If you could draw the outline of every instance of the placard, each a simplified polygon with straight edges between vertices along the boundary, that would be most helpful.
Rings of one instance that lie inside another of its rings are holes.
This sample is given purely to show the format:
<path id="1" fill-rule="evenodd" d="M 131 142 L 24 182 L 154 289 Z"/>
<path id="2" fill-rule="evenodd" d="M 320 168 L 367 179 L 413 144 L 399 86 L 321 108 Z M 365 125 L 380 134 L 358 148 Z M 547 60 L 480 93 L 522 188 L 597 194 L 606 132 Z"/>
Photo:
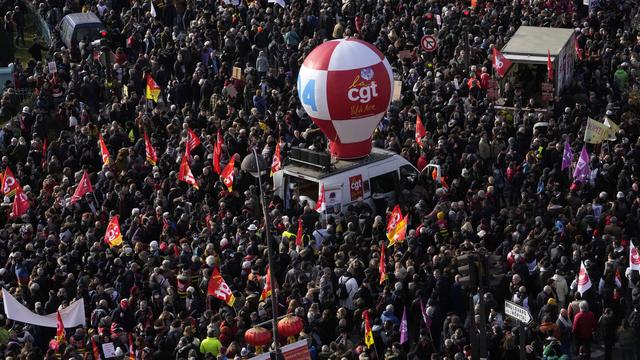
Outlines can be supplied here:
<path id="1" fill-rule="evenodd" d="M 349 178 L 349 185 L 350 189 L 351 201 L 355 201 L 359 200 L 363 197 L 364 193 L 363 182 L 362 176 L 358 174 Z"/>
<path id="2" fill-rule="evenodd" d="M 102 344 L 102 348 L 105 358 L 111 358 L 116 357 L 114 343 L 112 342 L 108 342 L 110 343 L 106 343 Z"/>
<path id="3" fill-rule="evenodd" d="M 412 57 L 412 52 L 409 50 L 403 50 L 398 52 L 398 58 L 401 59 L 411 59 Z"/>
<path id="4" fill-rule="evenodd" d="M 52 62 L 48 62 L 48 70 L 50 74 L 54 74 L 57 73 L 57 66 L 55 61 L 50 61 Z"/>
<path id="5" fill-rule="evenodd" d="M 554 90 L 553 84 L 548 82 L 546 82 L 541 84 L 541 97 L 543 101 L 549 101 L 553 100 L 553 96 Z"/>
<path id="6" fill-rule="evenodd" d="M 232 78 L 238 80 L 242 80 L 242 71 L 240 67 L 233 67 L 232 70 Z"/>
<path id="7" fill-rule="evenodd" d="M 394 89 L 393 94 L 392 101 L 397 101 L 401 100 L 402 86 L 403 85 L 402 81 L 396 80 L 394 82 Z"/>

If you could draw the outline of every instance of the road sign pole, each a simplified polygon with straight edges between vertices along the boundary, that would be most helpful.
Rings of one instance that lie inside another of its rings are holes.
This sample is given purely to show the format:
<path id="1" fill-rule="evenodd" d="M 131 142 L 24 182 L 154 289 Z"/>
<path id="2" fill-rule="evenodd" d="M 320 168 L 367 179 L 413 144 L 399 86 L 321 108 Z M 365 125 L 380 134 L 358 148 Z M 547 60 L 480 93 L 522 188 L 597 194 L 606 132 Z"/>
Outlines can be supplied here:
<path id="1" fill-rule="evenodd" d="M 525 324 L 522 322 L 518 321 L 518 322 L 520 329 L 519 333 L 520 351 L 519 350 L 520 356 L 520 360 L 526 360 L 526 351 L 525 347 L 526 342 L 525 335 Z"/>
<path id="2" fill-rule="evenodd" d="M 475 320 L 475 308 L 473 298 L 473 294 L 470 290 L 469 297 L 470 325 L 471 345 L 472 353 L 471 360 L 480 360 L 478 337 L 477 328 Z"/>
<path id="3" fill-rule="evenodd" d="M 486 332 L 487 328 L 485 315 L 486 313 L 485 309 L 484 294 L 481 288 L 478 293 L 479 295 L 479 300 L 480 330 L 480 335 L 479 350 L 481 359 L 486 359 L 488 355 L 487 342 L 487 334 Z"/>

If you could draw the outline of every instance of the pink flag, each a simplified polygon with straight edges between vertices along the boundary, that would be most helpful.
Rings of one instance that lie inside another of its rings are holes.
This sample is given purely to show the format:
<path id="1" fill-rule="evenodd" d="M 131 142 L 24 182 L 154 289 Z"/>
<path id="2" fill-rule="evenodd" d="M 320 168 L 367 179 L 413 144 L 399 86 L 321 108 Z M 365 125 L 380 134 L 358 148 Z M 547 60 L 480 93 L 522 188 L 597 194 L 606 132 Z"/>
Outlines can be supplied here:
<path id="1" fill-rule="evenodd" d="M 629 268 L 632 270 L 640 270 L 640 257 L 637 249 L 634 245 L 632 241 L 630 241 L 630 247 Z"/>

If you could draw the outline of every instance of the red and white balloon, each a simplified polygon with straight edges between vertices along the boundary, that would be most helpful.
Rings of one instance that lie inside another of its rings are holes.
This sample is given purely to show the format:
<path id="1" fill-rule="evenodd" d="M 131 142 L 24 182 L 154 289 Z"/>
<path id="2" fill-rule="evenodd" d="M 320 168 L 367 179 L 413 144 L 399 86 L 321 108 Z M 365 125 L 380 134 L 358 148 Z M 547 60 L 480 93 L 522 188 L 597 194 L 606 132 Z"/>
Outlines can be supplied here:
<path id="1" fill-rule="evenodd" d="M 393 74 L 390 64 L 381 52 L 371 44 L 357 39 L 341 39 L 326 42 L 315 48 L 305 59 L 299 73 L 297 86 L 299 98 L 303 107 L 312 120 L 317 124 L 330 141 L 330 152 L 339 159 L 353 159 L 363 157 L 369 154 L 372 148 L 371 135 L 389 107 L 393 92 Z"/>

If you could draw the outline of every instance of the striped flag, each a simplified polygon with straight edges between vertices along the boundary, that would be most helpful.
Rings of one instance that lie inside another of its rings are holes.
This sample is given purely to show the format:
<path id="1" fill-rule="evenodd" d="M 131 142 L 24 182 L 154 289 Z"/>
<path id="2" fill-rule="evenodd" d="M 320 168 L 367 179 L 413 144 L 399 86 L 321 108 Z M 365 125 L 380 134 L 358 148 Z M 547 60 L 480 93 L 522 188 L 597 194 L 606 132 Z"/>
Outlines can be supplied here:
<path id="1" fill-rule="evenodd" d="M 380 284 L 383 284 L 388 278 L 388 276 L 386 272 L 386 260 L 385 251 L 384 240 L 380 251 L 380 257 L 379 261 L 380 261 L 379 265 L 380 279 Z"/>
<path id="2" fill-rule="evenodd" d="M 148 100 L 152 100 L 157 103 L 158 101 L 161 90 L 160 86 L 156 83 L 151 74 L 147 74 L 146 77 L 146 99 Z"/>
<path id="3" fill-rule="evenodd" d="M 100 133 L 99 136 L 99 140 L 98 140 L 100 152 L 103 164 L 103 166 L 111 164 L 110 159 L 110 154 L 107 147 L 103 137 Z"/>
<path id="4" fill-rule="evenodd" d="M 155 166 L 158 160 L 156 152 L 152 145 L 152 144 L 148 135 L 146 131 L 144 131 L 143 135 L 145 144 L 146 160 L 153 166 Z"/>
<path id="5" fill-rule="evenodd" d="M 373 346 L 374 344 L 374 340 L 372 332 L 372 328 L 370 322 L 368 309 L 363 312 L 364 320 L 365 324 L 364 325 L 364 329 L 365 343 L 367 347 L 368 348 L 370 348 L 372 344 Z"/>

